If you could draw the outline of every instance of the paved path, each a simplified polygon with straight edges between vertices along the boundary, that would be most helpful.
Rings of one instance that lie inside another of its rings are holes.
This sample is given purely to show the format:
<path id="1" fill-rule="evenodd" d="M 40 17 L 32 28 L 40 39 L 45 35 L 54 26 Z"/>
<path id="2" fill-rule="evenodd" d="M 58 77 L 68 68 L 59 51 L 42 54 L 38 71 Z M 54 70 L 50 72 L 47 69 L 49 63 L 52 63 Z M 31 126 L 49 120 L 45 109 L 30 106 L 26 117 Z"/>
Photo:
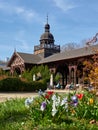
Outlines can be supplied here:
<path id="1" fill-rule="evenodd" d="M 22 98 L 31 97 L 35 96 L 33 97 L 38 96 L 38 93 L 33 93 L 35 92 L 27 93 L 29 92 L 25 93 L 26 92 L 22 93 L 18 93 L 20 92 L 14 93 L 15 92 L 11 93 L 0 93 L 0 102 L 6 101 L 7 99 L 14 98 Z M 50 90 L 48 91 L 53 91 L 59 93 L 65 93 L 72 92 L 72 90 L 68 91 L 70 90 L 57 90 L 53 89 L 55 90 Z"/>
<path id="2" fill-rule="evenodd" d="M 32 97 L 35 96 L 33 97 L 38 96 L 38 93 L 0 93 L 0 102 L 6 101 L 7 99 L 14 98 L 21 98 Z"/>

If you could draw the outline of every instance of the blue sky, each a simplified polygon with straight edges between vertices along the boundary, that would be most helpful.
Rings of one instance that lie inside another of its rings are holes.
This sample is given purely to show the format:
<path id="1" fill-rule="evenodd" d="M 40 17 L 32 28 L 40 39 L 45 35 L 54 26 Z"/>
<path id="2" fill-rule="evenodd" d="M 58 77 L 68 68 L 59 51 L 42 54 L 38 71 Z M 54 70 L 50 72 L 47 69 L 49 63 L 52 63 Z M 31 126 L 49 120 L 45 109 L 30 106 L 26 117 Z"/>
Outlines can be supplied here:
<path id="1" fill-rule="evenodd" d="M 0 60 L 4 60 L 8 57 L 10 58 L 12 55 L 15 49 L 19 52 L 32 53 L 33 53 L 34 45 L 39 45 L 40 36 L 44 33 L 44 25 L 46 24 L 47 18 L 47 13 L 48 15 L 48 22 L 50 25 L 50 31 L 54 36 L 55 40 L 55 44 L 57 44 L 63 46 L 64 44 L 71 43 L 73 42 L 81 45 L 83 40 L 92 38 L 97 32 L 98 34 L 98 0 L 0 0 Z"/>

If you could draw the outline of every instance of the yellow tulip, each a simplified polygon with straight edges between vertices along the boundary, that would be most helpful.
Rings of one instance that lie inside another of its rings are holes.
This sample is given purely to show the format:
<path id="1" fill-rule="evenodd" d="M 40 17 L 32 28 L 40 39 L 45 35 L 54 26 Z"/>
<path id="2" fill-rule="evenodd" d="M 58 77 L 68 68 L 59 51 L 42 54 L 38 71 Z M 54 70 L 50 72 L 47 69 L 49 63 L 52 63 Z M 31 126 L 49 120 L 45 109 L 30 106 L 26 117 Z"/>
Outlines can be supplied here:
<path id="1" fill-rule="evenodd" d="M 92 104 L 93 104 L 94 100 L 91 98 L 90 97 L 89 103 Z"/>

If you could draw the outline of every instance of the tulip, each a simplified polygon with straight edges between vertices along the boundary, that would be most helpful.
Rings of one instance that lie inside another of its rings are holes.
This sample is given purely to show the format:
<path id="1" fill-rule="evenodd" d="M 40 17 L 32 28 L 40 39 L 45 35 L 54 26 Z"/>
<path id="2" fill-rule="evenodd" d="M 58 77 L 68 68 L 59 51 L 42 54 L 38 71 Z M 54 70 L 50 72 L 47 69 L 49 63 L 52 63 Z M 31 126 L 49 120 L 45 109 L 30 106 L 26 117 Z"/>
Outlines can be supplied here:
<path id="1" fill-rule="evenodd" d="M 89 100 L 90 105 L 91 103 L 92 105 L 94 101 L 91 97 Z"/>
<path id="2" fill-rule="evenodd" d="M 47 93 L 45 96 L 46 99 L 49 99 L 50 97 Z"/>
<path id="3" fill-rule="evenodd" d="M 83 98 L 83 94 L 76 94 L 76 96 L 79 97 L 77 98 L 81 100 Z"/>
<path id="4" fill-rule="evenodd" d="M 54 92 L 52 91 L 48 91 L 47 94 L 51 96 Z"/>

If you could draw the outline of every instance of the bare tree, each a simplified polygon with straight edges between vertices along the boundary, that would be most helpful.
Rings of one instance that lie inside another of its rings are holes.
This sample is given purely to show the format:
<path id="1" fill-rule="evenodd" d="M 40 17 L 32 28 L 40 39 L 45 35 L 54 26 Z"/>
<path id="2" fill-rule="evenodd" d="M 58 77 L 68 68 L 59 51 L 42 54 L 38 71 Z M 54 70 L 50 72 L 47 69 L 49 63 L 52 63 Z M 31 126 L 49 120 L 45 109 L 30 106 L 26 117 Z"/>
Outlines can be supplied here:
<path id="1" fill-rule="evenodd" d="M 79 48 L 79 45 L 75 43 L 71 42 L 73 43 L 67 43 L 61 47 L 61 51 L 63 52 L 68 51 L 78 48 Z"/>
<path id="2" fill-rule="evenodd" d="M 96 44 L 94 43 L 98 42 L 98 33 L 96 33 L 96 34 L 93 38 L 89 39 L 86 43 L 86 45 L 89 45 L 87 46 L 91 45 Z"/>

